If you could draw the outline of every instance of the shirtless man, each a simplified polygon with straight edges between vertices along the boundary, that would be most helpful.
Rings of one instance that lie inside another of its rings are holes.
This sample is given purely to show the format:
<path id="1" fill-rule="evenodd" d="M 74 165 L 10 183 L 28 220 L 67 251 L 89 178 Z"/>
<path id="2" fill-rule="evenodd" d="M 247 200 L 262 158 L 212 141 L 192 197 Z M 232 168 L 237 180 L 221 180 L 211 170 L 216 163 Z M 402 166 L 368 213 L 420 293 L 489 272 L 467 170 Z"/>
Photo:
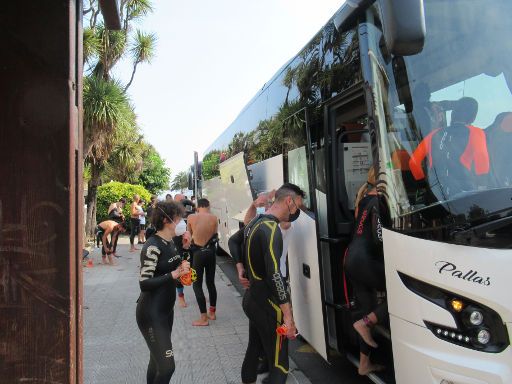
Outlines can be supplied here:
<path id="1" fill-rule="evenodd" d="M 126 229 L 124 222 L 118 223 L 112 220 L 107 220 L 102 222 L 97 226 L 96 230 L 102 241 L 102 261 L 105 265 L 107 262 L 107 255 L 108 257 L 108 261 L 111 265 L 115 265 L 112 258 L 113 253 L 113 249 L 112 244 L 115 244 L 117 242 L 117 238 L 120 232 L 123 233 L 127 230 Z M 108 239 L 109 234 L 111 238 L 109 243 Z"/>
<path id="2" fill-rule="evenodd" d="M 139 217 L 140 213 L 138 208 L 138 204 L 140 199 L 139 195 L 135 194 L 133 197 L 133 200 L 130 207 L 130 222 L 131 226 L 130 239 L 130 253 L 140 249 L 135 247 L 134 242 L 135 237 L 139 234 L 140 221 Z"/>
<path id="3" fill-rule="evenodd" d="M 196 272 L 197 278 L 193 285 L 194 291 L 201 314 L 200 319 L 193 322 L 193 326 L 206 326 L 209 324 L 208 320 L 216 320 L 216 307 L 217 293 L 215 285 L 216 253 L 216 249 L 215 245 L 217 238 L 218 224 L 218 220 L 216 216 L 210 213 L 210 205 L 208 199 L 199 199 L 198 204 L 197 213 L 189 216 L 187 225 L 188 229 L 192 236 L 192 244 L 191 248 L 192 256 L 192 265 Z M 206 301 L 202 287 L 203 277 L 205 275 L 207 289 L 209 294 L 210 306 L 208 314 L 206 308 Z"/>

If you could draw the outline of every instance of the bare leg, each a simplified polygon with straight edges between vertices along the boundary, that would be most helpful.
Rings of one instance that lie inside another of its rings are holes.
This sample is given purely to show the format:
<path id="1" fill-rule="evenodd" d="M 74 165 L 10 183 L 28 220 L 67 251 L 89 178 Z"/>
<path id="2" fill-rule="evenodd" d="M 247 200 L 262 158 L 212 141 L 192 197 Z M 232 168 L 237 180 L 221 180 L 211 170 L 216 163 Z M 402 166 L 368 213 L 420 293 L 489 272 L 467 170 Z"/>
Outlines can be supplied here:
<path id="1" fill-rule="evenodd" d="M 202 313 L 199 320 L 193 321 L 192 325 L 195 326 L 207 326 L 209 325 L 208 318 L 206 313 Z"/>
<path id="2" fill-rule="evenodd" d="M 113 255 L 111 254 L 109 255 L 108 256 L 108 260 L 109 264 L 113 266 L 116 265 L 118 265 L 114 262 Z"/>
<path id="3" fill-rule="evenodd" d="M 369 327 L 362 318 L 353 324 L 354 329 L 357 331 L 364 341 L 367 344 L 374 348 L 378 348 L 378 344 L 375 341 L 372 336 L 370 327 Z M 367 317 L 372 324 L 377 324 L 378 320 L 374 312 L 371 312 Z"/>
<path id="4" fill-rule="evenodd" d="M 382 365 L 376 364 L 371 363 L 369 356 L 362 353 L 360 353 L 360 362 L 358 370 L 359 375 L 367 375 L 372 372 L 378 372 L 383 370 L 386 368 Z"/>
<path id="5" fill-rule="evenodd" d="M 180 307 L 185 308 L 188 306 L 188 305 L 185 300 L 185 297 L 183 296 L 178 296 L 178 303 Z"/>
<path id="6" fill-rule="evenodd" d="M 208 314 L 208 316 L 207 314 L 209 320 L 216 320 L 216 308 L 214 307 L 210 307 Z"/>

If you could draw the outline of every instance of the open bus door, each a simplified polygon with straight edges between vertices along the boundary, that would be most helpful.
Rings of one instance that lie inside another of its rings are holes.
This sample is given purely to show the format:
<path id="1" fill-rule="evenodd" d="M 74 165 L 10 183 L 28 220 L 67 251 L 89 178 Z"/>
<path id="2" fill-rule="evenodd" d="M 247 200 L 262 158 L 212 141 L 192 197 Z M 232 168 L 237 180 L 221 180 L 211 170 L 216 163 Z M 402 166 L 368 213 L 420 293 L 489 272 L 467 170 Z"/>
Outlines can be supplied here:
<path id="1" fill-rule="evenodd" d="M 293 224 L 292 235 L 288 250 L 288 260 L 291 294 L 294 312 L 294 318 L 298 331 L 321 356 L 327 360 L 327 345 L 325 335 L 325 319 L 322 290 L 321 261 L 319 257 L 317 232 L 318 220 L 316 215 L 314 196 L 310 187 L 312 183 L 311 164 L 312 153 L 307 131 L 307 115 L 306 110 L 302 110 L 286 119 L 283 129 L 284 136 L 283 141 L 283 164 L 285 181 L 296 184 L 307 193 L 303 203 L 310 213 L 302 212 Z"/>
<path id="2" fill-rule="evenodd" d="M 229 251 L 228 246 L 228 241 L 231 235 L 238 231 L 240 227 L 239 225 L 241 216 L 253 202 L 253 195 L 249 180 L 246 161 L 244 152 L 241 152 L 220 164 L 220 178 L 224 199 L 224 204 L 220 206 L 224 208 L 219 227 L 219 232 L 222 233 L 222 240 L 221 247 L 227 252 Z"/>

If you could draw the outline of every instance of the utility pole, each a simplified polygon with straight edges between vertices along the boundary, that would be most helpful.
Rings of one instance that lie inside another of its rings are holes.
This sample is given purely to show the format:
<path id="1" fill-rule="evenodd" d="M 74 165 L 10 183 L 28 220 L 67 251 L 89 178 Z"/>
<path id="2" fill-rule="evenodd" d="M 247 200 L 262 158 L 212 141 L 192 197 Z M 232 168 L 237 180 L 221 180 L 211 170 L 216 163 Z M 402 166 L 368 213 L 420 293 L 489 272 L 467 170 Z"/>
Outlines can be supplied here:
<path id="1" fill-rule="evenodd" d="M 194 179 L 193 181 L 194 183 L 194 195 L 196 198 L 196 202 L 199 197 L 198 192 L 198 152 L 196 151 L 194 151 L 194 171 L 193 175 Z"/>

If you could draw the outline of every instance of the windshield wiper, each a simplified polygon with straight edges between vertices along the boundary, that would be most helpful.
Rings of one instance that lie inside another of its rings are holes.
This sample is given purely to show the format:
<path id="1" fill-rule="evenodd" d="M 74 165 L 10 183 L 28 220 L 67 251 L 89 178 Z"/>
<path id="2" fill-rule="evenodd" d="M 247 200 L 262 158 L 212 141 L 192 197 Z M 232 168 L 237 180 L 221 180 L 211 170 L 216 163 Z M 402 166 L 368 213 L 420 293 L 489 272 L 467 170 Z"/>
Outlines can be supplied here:
<path id="1" fill-rule="evenodd" d="M 453 232 L 454 239 L 466 239 L 473 235 L 477 236 L 481 236 L 488 232 L 504 227 L 512 223 L 512 216 L 507 217 L 494 220 L 466 229 Z"/>

